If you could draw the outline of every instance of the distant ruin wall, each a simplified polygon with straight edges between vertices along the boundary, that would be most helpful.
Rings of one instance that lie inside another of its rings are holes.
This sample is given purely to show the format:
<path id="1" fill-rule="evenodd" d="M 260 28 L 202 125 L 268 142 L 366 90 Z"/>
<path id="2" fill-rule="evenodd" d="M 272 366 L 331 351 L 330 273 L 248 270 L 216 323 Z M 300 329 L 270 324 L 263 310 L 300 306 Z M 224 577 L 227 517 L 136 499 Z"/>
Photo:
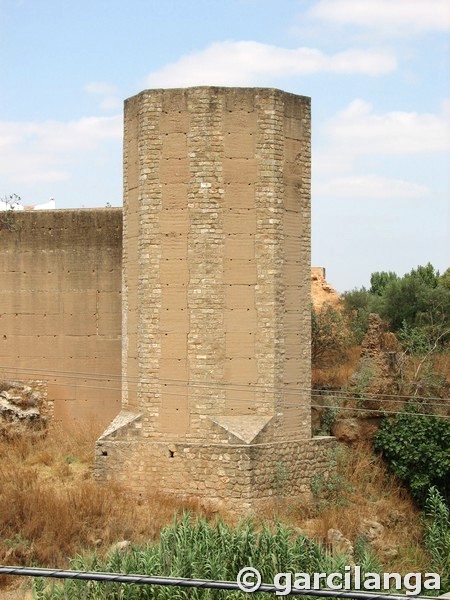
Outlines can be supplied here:
<path id="1" fill-rule="evenodd" d="M 81 209 L 52 211 L 0 213 L 0 377 L 29 380 L 36 379 L 48 381 L 48 399 L 54 402 L 54 418 L 65 424 L 75 421 L 86 424 L 93 420 L 100 427 L 105 425 L 120 411 L 122 209 Z"/>

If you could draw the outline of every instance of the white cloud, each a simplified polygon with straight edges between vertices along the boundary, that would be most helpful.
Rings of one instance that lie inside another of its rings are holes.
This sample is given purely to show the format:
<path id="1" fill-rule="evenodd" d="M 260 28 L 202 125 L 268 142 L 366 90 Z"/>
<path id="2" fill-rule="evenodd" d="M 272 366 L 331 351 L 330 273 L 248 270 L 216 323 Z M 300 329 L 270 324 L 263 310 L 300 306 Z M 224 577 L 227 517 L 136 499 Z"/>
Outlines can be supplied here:
<path id="1" fill-rule="evenodd" d="M 352 25 L 381 30 L 389 33 L 404 34 L 445 31 L 450 30 L 450 3 L 446 0 L 320 0 L 307 12 L 308 16 L 340 25 Z"/>
<path id="2" fill-rule="evenodd" d="M 84 90 L 90 94 L 101 97 L 99 105 L 102 110 L 116 110 L 122 106 L 122 101 L 118 94 L 117 86 L 104 82 L 90 82 L 84 86 Z"/>
<path id="3" fill-rule="evenodd" d="M 149 75 L 145 83 L 151 87 L 169 87 L 201 85 L 231 85 L 240 86 L 244 85 L 267 84 L 269 80 L 279 77 L 305 75 L 321 72 L 349 74 L 355 73 L 373 76 L 389 73 L 396 69 L 397 64 L 395 56 L 389 51 L 379 49 L 349 50 L 328 56 L 318 49 L 310 48 L 288 49 L 252 41 L 226 42 L 214 43 L 205 49 L 182 56 L 177 62 L 165 66 Z"/>
<path id="4" fill-rule="evenodd" d="M 372 105 L 360 99 L 356 99 L 346 108 L 325 124 L 324 131 L 333 144 L 352 155 L 361 154 L 397 154 L 401 153 L 406 154 L 422 152 L 438 152 L 450 149 L 450 124 L 447 103 L 440 114 L 397 111 L 380 114 L 374 114 Z"/>
<path id="5" fill-rule="evenodd" d="M 88 93 L 96 94 L 101 95 L 112 95 L 117 93 L 117 89 L 114 85 L 104 82 L 91 82 L 86 84 L 84 88 Z"/>
<path id="6" fill-rule="evenodd" d="M 378 114 L 374 112 L 372 105 L 360 99 L 356 99 L 322 126 L 320 132 L 322 142 L 313 155 L 314 195 L 339 199 L 400 199 L 413 200 L 428 197 L 431 193 L 428 187 L 408 179 L 411 169 L 407 167 L 406 179 L 386 177 L 382 174 L 355 173 L 355 166 L 361 167 L 360 159 L 372 156 L 380 157 L 386 164 L 394 154 L 408 164 L 412 154 L 442 153 L 450 149 L 450 114 L 448 102 L 444 103 L 440 113 L 426 113 L 395 111 Z"/>
<path id="7" fill-rule="evenodd" d="M 88 117 L 69 122 L 52 121 L 40 122 L 0 122 L 0 175 L 11 184 L 31 184 L 35 183 L 64 181 L 71 177 L 71 164 L 77 160 L 81 153 L 84 157 L 90 153 L 97 153 L 103 144 L 122 137 L 122 117 L 118 115 L 113 117 Z"/>
<path id="8" fill-rule="evenodd" d="M 319 183 L 313 186 L 313 194 L 319 196 L 326 196 L 338 199 L 359 199 L 363 200 L 374 199 L 386 200 L 387 199 L 418 199 L 426 197 L 430 194 L 430 190 L 425 186 L 400 179 L 396 179 L 373 175 L 356 175 L 352 176 L 336 178 L 324 183 Z"/>

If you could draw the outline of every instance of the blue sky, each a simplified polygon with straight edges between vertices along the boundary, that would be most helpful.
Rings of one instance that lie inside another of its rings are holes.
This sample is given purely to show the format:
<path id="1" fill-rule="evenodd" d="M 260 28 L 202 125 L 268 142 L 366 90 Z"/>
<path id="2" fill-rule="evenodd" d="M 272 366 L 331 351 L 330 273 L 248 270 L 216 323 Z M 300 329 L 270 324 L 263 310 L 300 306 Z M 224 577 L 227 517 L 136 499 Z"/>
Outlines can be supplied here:
<path id="1" fill-rule="evenodd" d="M 442 271 L 449 266 L 450 124 L 449 56 L 450 0 L 53 0 L 0 0 L 0 197 L 16 192 L 25 204 L 44 203 L 53 195 L 58 208 L 122 205 L 122 100 L 146 88 L 203 85 L 268 86 L 312 97 L 313 123 L 312 264 L 326 266 L 328 280 L 340 291 L 369 283 L 371 271 L 393 270 L 400 274 L 429 261 Z"/>

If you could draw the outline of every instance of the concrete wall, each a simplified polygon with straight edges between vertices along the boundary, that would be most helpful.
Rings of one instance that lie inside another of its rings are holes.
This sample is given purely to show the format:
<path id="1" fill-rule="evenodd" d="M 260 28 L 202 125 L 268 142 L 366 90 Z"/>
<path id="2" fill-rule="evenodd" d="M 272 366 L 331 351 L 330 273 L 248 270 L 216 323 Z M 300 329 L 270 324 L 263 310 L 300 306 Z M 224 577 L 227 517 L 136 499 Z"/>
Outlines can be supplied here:
<path id="1" fill-rule="evenodd" d="M 5 213 L 0 213 L 0 376 L 12 378 L 48 380 L 48 401 L 54 401 L 54 418 L 67 424 L 76 419 L 78 423 L 86 424 L 92 421 L 99 427 L 107 424 L 120 408 L 122 212 L 118 209 L 95 209 Z"/>

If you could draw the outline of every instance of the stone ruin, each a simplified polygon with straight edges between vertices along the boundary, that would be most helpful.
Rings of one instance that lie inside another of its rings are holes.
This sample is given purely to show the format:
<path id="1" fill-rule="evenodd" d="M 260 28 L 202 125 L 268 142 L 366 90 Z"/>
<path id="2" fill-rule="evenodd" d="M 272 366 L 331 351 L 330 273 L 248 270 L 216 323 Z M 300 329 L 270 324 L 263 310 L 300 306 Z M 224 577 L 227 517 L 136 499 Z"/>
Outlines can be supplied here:
<path id="1" fill-rule="evenodd" d="M 46 409 L 46 394 L 45 383 L 31 381 L 26 383 L 15 381 L 0 381 L 0 437 L 5 437 L 37 431 L 42 431 L 46 429 L 49 416 Z"/>

